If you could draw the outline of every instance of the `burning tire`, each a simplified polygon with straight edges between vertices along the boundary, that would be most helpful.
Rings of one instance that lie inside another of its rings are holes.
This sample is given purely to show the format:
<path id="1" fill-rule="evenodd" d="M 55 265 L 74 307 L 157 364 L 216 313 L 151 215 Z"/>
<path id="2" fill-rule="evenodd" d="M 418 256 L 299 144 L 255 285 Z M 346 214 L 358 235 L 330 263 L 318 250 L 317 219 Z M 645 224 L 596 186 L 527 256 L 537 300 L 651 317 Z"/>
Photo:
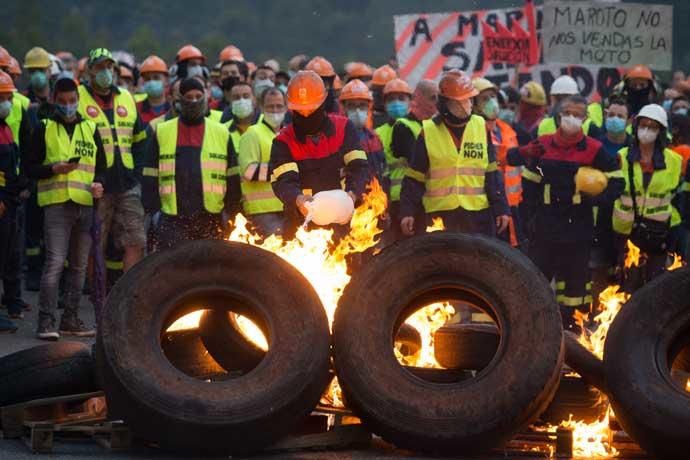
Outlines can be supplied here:
<path id="1" fill-rule="evenodd" d="M 266 352 L 243 335 L 238 324 L 236 315 L 230 312 L 215 310 L 206 310 L 199 321 L 199 333 L 203 344 L 213 358 L 227 371 L 238 371 L 247 372 L 256 367 L 263 359 Z M 262 331 L 265 337 L 267 331 Z"/>
<path id="2" fill-rule="evenodd" d="M 402 323 L 395 337 L 394 342 L 399 345 L 399 349 L 403 355 L 415 355 L 422 347 L 420 333 L 412 326 Z"/>
<path id="3" fill-rule="evenodd" d="M 335 363 L 342 389 L 351 407 L 373 431 L 398 447 L 437 453 L 464 453 L 480 451 L 503 445 L 516 432 L 538 416 L 550 402 L 558 385 L 563 359 L 562 327 L 558 308 L 549 285 L 536 267 L 522 254 L 497 241 L 474 236 L 438 232 L 402 241 L 386 249 L 353 278 L 341 297 L 333 325 Z M 415 376 L 399 365 L 390 346 L 392 336 L 398 324 L 413 311 L 442 299 L 463 301 L 488 312 L 496 319 L 501 336 L 496 354 L 488 365 L 472 379 L 454 383 L 434 383 Z"/>
<path id="4" fill-rule="evenodd" d="M 690 268 L 682 268 L 656 278 L 634 294 L 618 314 L 611 326 L 605 343 L 604 356 L 604 368 L 611 401 L 617 419 L 626 432 L 648 453 L 661 458 L 685 458 L 690 441 L 690 393 L 673 381 L 670 370 L 671 364 L 678 351 L 678 344 L 686 343 L 690 333 Z"/>
<path id="5" fill-rule="evenodd" d="M 329 350 L 329 330 L 324 310 L 316 293 L 308 282 L 299 272 L 277 256 L 257 248 L 242 244 L 217 241 L 196 241 L 148 257 L 124 275 L 110 294 L 97 341 L 97 364 L 103 379 L 111 416 L 125 419 L 136 436 L 158 443 L 163 448 L 196 454 L 241 454 L 261 449 L 289 432 L 316 406 L 328 380 Z M 175 319 L 200 308 L 222 310 L 243 308 L 242 312 L 268 331 L 269 350 L 259 365 L 247 374 L 220 382 L 208 382 L 188 376 L 176 369 L 166 358 L 161 347 L 162 334 Z"/>
<path id="6" fill-rule="evenodd" d="M 575 421 L 583 421 L 586 423 L 591 423 L 597 421 L 602 413 L 602 408 L 600 404 L 600 393 L 581 378 L 567 375 L 561 378 L 558 389 L 551 403 L 540 417 L 542 421 L 555 425 L 559 425 L 563 421 L 568 421 L 570 414 Z"/>
<path id="7" fill-rule="evenodd" d="M 200 339 L 198 329 L 185 329 L 187 330 L 166 331 L 161 339 L 161 347 L 165 356 L 172 365 L 184 373 L 192 377 L 203 379 L 209 379 L 226 374 L 226 370 L 217 363 L 210 354 Z"/>
<path id="8" fill-rule="evenodd" d="M 97 387 L 94 378 L 94 370 L 90 347 L 80 342 L 73 342 L 65 341 L 51 344 L 41 345 L 14 353 L 0 358 L 0 406 L 8 405 L 37 399 L 96 391 Z"/>
<path id="9" fill-rule="evenodd" d="M 446 325 L 438 329 L 434 335 L 434 351 L 437 362 L 447 369 L 460 369 L 481 370 L 490 363 L 498 347 L 500 338 L 498 328 L 492 324 L 474 324 L 461 323 Z"/>
<path id="10" fill-rule="evenodd" d="M 607 389 L 604 374 L 604 366 L 602 360 L 592 353 L 579 342 L 577 335 L 570 331 L 564 331 L 565 355 L 565 363 L 580 375 L 584 381 L 606 393 Z"/>

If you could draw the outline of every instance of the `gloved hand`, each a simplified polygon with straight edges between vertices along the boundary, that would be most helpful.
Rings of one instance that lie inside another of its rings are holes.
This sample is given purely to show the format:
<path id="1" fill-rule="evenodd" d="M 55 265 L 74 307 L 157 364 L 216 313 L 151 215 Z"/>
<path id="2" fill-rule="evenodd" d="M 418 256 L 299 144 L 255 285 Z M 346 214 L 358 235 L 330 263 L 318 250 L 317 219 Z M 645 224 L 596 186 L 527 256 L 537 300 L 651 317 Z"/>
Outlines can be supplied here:
<path id="1" fill-rule="evenodd" d="M 526 158 L 539 158 L 545 153 L 545 149 L 539 140 L 533 140 L 528 144 L 519 148 L 520 155 Z"/>

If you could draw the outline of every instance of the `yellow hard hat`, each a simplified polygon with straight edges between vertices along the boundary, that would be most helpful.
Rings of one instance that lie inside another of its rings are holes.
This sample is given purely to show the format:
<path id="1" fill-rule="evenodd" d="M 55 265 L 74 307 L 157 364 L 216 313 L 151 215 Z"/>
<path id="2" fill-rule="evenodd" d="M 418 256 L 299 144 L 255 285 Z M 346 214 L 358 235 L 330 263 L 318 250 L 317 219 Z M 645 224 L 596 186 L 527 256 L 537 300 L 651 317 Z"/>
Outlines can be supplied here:
<path id="1" fill-rule="evenodd" d="M 42 69 L 50 67 L 52 64 L 49 53 L 44 49 L 40 47 L 34 47 L 27 52 L 25 56 L 24 67 L 27 69 L 33 69 L 31 68 Z"/>
<path id="2" fill-rule="evenodd" d="M 576 191 L 584 193 L 590 196 L 596 196 L 602 193 L 607 188 L 608 180 L 604 173 L 597 169 L 585 166 L 579 168 L 575 176 Z"/>
<path id="3" fill-rule="evenodd" d="M 491 89 L 498 91 L 496 85 L 489 80 L 485 78 L 476 78 L 471 81 L 476 90 L 480 93 L 486 90 Z"/>
<path id="4" fill-rule="evenodd" d="M 520 100 L 533 105 L 538 106 L 547 106 L 546 94 L 544 89 L 542 85 L 534 81 L 529 81 L 522 86 L 519 91 L 520 95 Z"/>

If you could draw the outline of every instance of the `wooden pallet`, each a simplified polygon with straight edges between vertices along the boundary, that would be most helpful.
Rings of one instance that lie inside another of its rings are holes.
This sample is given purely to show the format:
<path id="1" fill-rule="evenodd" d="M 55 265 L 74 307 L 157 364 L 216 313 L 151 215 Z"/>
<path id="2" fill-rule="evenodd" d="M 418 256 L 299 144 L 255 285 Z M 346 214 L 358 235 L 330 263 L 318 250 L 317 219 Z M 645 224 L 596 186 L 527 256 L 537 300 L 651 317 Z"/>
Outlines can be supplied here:
<path id="1" fill-rule="evenodd" d="M 108 421 L 105 397 L 101 391 L 68 396 L 41 399 L 0 408 L 0 420 L 2 424 L 2 434 L 4 439 L 23 439 L 26 445 L 35 453 L 51 453 L 56 435 L 66 437 L 78 435 L 89 437 L 104 447 L 110 449 L 128 448 L 131 443 L 131 433 L 122 421 Z"/>

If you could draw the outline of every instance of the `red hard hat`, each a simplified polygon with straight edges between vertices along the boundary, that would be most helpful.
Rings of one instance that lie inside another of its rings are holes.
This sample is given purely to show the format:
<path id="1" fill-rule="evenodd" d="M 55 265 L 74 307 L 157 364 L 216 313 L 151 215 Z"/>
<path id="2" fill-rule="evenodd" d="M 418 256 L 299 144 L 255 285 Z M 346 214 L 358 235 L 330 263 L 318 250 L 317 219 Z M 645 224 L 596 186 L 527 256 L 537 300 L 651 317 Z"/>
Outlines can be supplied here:
<path id="1" fill-rule="evenodd" d="M 9 67 L 11 59 L 11 55 L 9 53 L 4 47 L 0 46 L 0 67 Z"/>
<path id="2" fill-rule="evenodd" d="M 180 48 L 176 55 L 176 62 L 179 63 L 187 60 L 196 58 L 200 59 L 205 62 L 206 58 L 198 48 L 190 44 L 184 46 Z"/>
<path id="3" fill-rule="evenodd" d="M 321 77 L 334 77 L 336 74 L 332 65 L 328 60 L 320 56 L 316 56 L 307 63 L 304 70 L 310 70 L 316 73 Z"/>
<path id="4" fill-rule="evenodd" d="M 322 78 L 316 72 L 309 70 L 298 71 L 298 72 L 289 82 L 287 90 L 287 100 L 288 108 L 298 112 L 305 116 L 308 116 L 319 108 L 325 100 L 327 95 L 325 87 Z"/>
<path id="5" fill-rule="evenodd" d="M 397 78 L 397 74 L 395 70 L 391 66 L 386 64 L 376 69 L 373 73 L 371 84 L 378 86 L 383 86 L 390 81 Z"/>
<path id="6" fill-rule="evenodd" d="M 10 75 L 1 70 L 0 71 L 0 93 L 11 93 L 17 90 L 16 88 Z"/>
<path id="7" fill-rule="evenodd" d="M 358 79 L 354 79 L 349 82 L 343 87 L 339 98 L 341 101 L 352 100 L 361 100 L 374 101 L 370 91 L 368 87 L 365 83 Z"/>
<path id="8" fill-rule="evenodd" d="M 475 96 L 479 93 L 472 83 L 471 79 L 463 72 L 459 70 L 453 69 L 444 74 L 439 83 L 439 95 L 453 100 L 462 101 Z"/>
<path id="9" fill-rule="evenodd" d="M 385 84 L 383 92 L 384 96 L 388 94 L 395 93 L 403 93 L 412 96 L 413 92 L 409 86 L 403 79 L 396 78 Z"/>
<path id="10" fill-rule="evenodd" d="M 149 73 L 168 73 L 168 68 L 165 62 L 159 56 L 151 55 L 145 59 L 142 63 L 140 67 L 140 74 Z"/>
<path id="11" fill-rule="evenodd" d="M 227 45 L 219 54 L 218 61 L 222 62 L 234 60 L 239 61 L 244 61 L 244 57 L 242 51 L 237 47 L 233 45 Z"/>

